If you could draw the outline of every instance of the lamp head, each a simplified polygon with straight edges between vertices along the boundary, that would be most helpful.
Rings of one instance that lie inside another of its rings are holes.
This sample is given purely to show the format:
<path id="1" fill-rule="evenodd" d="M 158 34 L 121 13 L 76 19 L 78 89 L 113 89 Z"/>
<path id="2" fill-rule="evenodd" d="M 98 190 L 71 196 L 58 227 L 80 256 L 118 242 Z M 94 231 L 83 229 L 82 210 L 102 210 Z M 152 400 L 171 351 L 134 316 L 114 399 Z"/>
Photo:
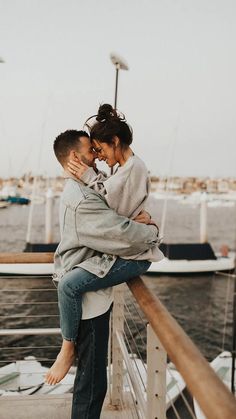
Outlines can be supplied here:
<path id="1" fill-rule="evenodd" d="M 120 69 L 125 70 L 129 70 L 129 68 L 125 60 L 118 55 L 119 54 L 111 53 L 110 56 L 110 58 L 113 64 Z"/>

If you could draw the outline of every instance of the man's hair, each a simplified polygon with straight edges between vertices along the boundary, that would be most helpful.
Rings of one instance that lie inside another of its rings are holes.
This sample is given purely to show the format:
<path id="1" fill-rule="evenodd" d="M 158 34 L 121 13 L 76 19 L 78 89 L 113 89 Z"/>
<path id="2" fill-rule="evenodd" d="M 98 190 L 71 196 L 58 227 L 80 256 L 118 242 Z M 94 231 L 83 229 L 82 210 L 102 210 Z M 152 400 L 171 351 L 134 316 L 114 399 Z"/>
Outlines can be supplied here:
<path id="1" fill-rule="evenodd" d="M 89 136 L 87 132 L 80 130 L 81 131 L 73 130 L 67 130 L 56 137 L 56 138 L 53 145 L 54 152 L 59 162 L 63 165 L 68 157 L 71 150 L 76 149 L 78 149 L 80 145 L 80 139 L 81 137 L 85 137 L 89 138 Z"/>

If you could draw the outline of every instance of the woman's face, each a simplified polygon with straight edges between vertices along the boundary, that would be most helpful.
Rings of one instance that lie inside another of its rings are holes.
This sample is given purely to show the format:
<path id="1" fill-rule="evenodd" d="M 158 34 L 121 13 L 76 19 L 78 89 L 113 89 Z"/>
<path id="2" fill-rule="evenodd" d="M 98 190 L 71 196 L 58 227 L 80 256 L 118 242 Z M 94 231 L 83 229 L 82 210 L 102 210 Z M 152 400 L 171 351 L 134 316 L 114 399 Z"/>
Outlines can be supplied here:
<path id="1" fill-rule="evenodd" d="M 112 167 L 118 163 L 119 163 L 116 157 L 116 148 L 115 144 L 110 145 L 106 143 L 98 141 L 99 140 L 94 140 L 92 141 L 93 147 L 97 155 L 100 162 L 102 160 L 106 162 L 109 167 Z"/>

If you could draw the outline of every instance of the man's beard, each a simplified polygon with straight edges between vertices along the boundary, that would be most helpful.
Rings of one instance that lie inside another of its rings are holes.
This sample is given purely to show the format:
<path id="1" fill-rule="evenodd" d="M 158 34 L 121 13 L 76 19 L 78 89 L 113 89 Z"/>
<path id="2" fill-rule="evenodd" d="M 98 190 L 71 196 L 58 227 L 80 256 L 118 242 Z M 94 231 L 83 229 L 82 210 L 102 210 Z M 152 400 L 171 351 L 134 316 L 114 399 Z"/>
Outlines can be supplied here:
<path id="1" fill-rule="evenodd" d="M 82 162 L 86 164 L 87 166 L 91 167 L 96 168 L 95 160 L 91 161 L 90 161 L 83 156 L 80 157 L 80 158 Z"/>

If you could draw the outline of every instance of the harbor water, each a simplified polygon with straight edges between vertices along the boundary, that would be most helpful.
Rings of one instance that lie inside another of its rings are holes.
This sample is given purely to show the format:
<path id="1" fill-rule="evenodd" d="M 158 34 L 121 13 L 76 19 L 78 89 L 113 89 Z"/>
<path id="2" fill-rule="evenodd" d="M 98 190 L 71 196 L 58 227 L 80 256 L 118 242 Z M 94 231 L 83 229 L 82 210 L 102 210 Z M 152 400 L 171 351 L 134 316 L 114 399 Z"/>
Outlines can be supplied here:
<path id="1" fill-rule="evenodd" d="M 159 275 L 148 275 L 144 276 L 145 281 L 152 290 L 161 300 L 209 360 L 213 359 L 222 348 L 230 349 L 232 337 L 232 310 L 233 278 L 226 275 L 216 273 L 211 274 L 179 275 L 175 276 Z M 56 290 L 52 283 L 50 278 L 38 278 L 0 277 L 0 328 L 24 328 L 59 327 L 59 323 Z M 46 365 L 50 365 L 57 354 L 61 340 L 60 336 L 24 336 L 15 335 L 0 338 L 0 365 L 30 355 L 34 355 Z M 199 242 L 199 225 L 200 213 L 199 206 L 187 205 L 175 200 L 169 200 L 167 207 L 166 224 L 164 234 L 165 242 L 173 243 L 182 242 Z M 0 252 L 20 252 L 24 250 L 27 226 L 29 207 L 13 205 L 0 211 Z M 225 206 L 209 207 L 208 214 L 208 239 L 216 252 L 223 244 L 227 244 L 231 250 L 235 250 L 236 222 L 236 207 Z M 44 242 L 44 236 L 45 214 L 43 205 L 37 205 L 34 211 L 31 242 Z M 145 334 L 144 325 L 133 306 L 131 296 L 127 295 L 126 302 L 129 307 L 130 327 L 134 324 L 141 334 Z M 54 208 L 54 241 L 59 241 L 58 210 L 58 200 Z M 154 207 L 155 217 L 161 219 L 163 201 L 158 201 Z M 144 354 L 145 349 L 140 341 L 140 351 Z"/>

